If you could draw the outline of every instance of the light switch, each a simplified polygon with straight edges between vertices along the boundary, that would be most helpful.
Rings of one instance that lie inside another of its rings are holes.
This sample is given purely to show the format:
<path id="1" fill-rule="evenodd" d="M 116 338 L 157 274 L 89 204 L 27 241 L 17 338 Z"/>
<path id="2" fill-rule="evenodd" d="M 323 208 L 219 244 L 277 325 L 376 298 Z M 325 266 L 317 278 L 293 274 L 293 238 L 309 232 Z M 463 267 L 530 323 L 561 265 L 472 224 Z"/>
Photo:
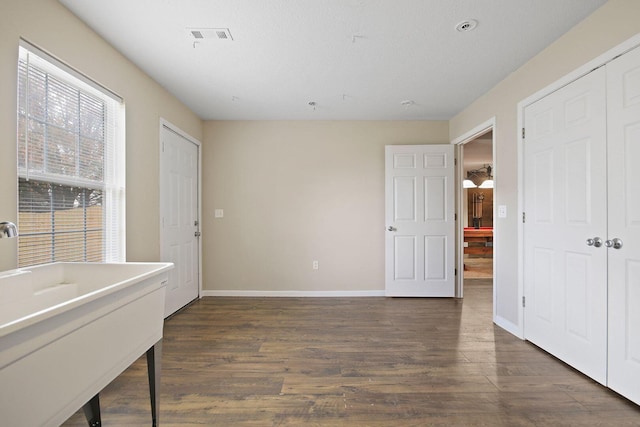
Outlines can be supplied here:
<path id="1" fill-rule="evenodd" d="M 214 213 L 214 217 L 217 218 L 223 218 L 224 214 L 223 209 L 215 209 Z"/>
<path id="2" fill-rule="evenodd" d="M 507 216 L 507 206 L 505 205 L 499 205 L 498 208 L 498 217 L 501 218 L 506 218 Z"/>

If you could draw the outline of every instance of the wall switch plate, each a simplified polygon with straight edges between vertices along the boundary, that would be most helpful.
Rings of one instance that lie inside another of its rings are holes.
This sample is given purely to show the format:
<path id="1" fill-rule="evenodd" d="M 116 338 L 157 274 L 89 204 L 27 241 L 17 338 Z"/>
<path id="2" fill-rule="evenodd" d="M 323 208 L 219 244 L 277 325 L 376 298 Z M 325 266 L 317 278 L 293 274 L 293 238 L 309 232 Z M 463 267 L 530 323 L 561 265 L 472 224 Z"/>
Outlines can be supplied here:
<path id="1" fill-rule="evenodd" d="M 319 262 L 316 260 L 314 260 L 312 264 L 312 269 L 314 270 L 318 270 L 319 268 Z"/>
<path id="2" fill-rule="evenodd" d="M 501 218 L 506 218 L 507 216 L 507 206 L 505 205 L 499 205 L 498 208 L 498 217 Z"/>
<path id="3" fill-rule="evenodd" d="M 214 213 L 214 217 L 217 218 L 223 218 L 224 214 L 223 209 L 215 209 Z"/>

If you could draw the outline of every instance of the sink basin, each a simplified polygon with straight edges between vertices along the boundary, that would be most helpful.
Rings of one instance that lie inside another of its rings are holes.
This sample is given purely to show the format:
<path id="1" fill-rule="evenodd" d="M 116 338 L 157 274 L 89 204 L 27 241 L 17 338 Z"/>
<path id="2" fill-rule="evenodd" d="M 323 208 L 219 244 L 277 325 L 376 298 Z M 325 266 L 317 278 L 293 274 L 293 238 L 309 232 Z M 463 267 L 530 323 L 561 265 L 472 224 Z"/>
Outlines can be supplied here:
<path id="1" fill-rule="evenodd" d="M 74 413 L 139 357 L 162 339 L 165 288 L 172 263 L 54 263 L 0 273 L 0 410 L 3 426 L 58 426 Z"/>

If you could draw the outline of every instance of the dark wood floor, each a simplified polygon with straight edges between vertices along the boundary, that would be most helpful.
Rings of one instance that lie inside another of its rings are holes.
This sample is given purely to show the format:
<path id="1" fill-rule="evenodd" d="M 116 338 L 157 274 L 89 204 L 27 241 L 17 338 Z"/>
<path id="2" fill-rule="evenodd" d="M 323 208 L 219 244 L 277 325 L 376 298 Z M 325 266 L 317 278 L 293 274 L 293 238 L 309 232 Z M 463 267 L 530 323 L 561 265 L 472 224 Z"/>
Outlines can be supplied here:
<path id="1" fill-rule="evenodd" d="M 167 426 L 189 426 L 198 425 L 232 427 L 295 426 L 640 426 L 640 408 L 577 372 L 532 345 L 518 339 L 492 324 L 491 280 L 476 280 L 465 283 L 465 299 L 351 298 L 203 298 L 166 322 L 163 353 L 160 425 Z M 151 424 L 145 362 L 141 358 L 101 393 L 103 426 L 142 426 Z M 64 426 L 87 425 L 79 411 Z"/>

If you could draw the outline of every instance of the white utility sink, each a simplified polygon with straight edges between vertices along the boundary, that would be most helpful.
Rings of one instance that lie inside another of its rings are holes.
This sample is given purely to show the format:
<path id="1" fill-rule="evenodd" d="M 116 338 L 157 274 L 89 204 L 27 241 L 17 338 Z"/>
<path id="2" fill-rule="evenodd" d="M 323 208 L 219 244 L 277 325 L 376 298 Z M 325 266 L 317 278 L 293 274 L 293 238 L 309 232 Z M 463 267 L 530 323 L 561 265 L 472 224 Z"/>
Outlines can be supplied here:
<path id="1" fill-rule="evenodd" d="M 165 288 L 172 263 L 55 263 L 0 273 L 0 424 L 8 426 L 57 426 L 89 401 L 95 398 L 101 390 L 145 352 L 160 348 L 163 326 Z M 158 363 L 156 375 L 159 371 L 158 355 L 154 355 Z M 153 408 L 155 421 L 158 408 Z"/>

